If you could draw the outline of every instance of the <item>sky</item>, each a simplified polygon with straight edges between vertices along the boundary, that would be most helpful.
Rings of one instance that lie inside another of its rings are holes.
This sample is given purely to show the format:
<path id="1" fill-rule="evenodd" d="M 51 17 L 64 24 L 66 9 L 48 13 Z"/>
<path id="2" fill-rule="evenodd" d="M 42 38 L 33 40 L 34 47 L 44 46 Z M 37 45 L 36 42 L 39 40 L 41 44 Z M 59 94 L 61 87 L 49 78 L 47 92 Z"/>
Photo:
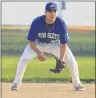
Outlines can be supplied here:
<path id="1" fill-rule="evenodd" d="M 2 25 L 29 25 L 31 24 L 33 19 L 40 15 L 44 14 L 45 8 L 45 6 L 47 2 L 2 2 Z M 88 26 L 95 26 L 95 3 L 93 2 L 66 2 L 66 9 L 62 11 L 62 18 L 66 23 L 67 25 L 71 25 Z M 59 11 L 60 12 L 58 9 L 57 15 L 59 15 Z M 60 7 L 59 4 L 58 7 Z"/>

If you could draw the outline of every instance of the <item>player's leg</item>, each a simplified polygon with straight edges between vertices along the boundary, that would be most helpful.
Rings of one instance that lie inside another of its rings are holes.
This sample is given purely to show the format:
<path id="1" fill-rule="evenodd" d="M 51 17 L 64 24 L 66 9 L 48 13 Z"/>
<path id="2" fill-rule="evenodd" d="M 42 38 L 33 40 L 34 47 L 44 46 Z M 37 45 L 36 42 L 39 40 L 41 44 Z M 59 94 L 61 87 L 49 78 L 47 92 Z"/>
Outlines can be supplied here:
<path id="1" fill-rule="evenodd" d="M 81 82 L 79 77 L 79 73 L 78 66 L 77 62 L 70 49 L 68 48 L 70 47 L 67 47 L 66 56 L 64 62 L 65 60 L 65 62 L 69 67 L 70 71 L 72 75 L 72 81 L 74 86 L 76 90 L 83 90 L 83 85 L 82 87 Z"/>
<path id="2" fill-rule="evenodd" d="M 80 84 L 81 84 L 79 77 L 79 75 L 78 66 L 74 56 L 73 55 L 70 49 L 68 47 L 67 49 L 66 55 L 65 58 L 64 62 L 65 60 L 65 62 L 69 67 L 71 74 L 72 72 L 72 77 L 73 85 Z"/>
<path id="3" fill-rule="evenodd" d="M 31 59 L 32 59 L 38 55 L 31 49 L 31 48 L 29 44 L 28 44 L 25 49 L 22 56 L 21 56 L 19 61 L 18 64 L 15 78 L 13 82 L 12 88 L 10 89 L 15 90 L 19 89 L 16 87 L 19 87 L 22 83 L 22 79 L 24 75 L 24 73 L 26 69 L 27 65 Z"/>
<path id="4" fill-rule="evenodd" d="M 78 66 L 74 56 L 73 55 L 70 49 L 67 47 L 66 55 L 64 61 L 66 65 L 68 65 L 69 68 L 72 76 L 72 81 L 74 86 L 76 87 L 79 85 L 81 86 L 82 89 L 82 86 L 79 78 Z M 55 48 L 55 50 L 52 49 L 51 52 L 53 54 L 56 55 L 57 57 L 60 57 L 60 48 L 58 47 L 58 48 Z M 56 47 L 56 46 L 55 46 Z M 77 89 L 78 89 L 78 88 Z"/>

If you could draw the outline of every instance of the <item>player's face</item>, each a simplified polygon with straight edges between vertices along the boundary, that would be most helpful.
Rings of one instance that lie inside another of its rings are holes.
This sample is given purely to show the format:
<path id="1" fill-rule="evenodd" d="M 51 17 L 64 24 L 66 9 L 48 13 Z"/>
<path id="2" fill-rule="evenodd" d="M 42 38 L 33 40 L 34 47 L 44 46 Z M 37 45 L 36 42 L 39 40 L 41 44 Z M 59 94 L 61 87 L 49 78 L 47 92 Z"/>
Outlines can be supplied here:
<path id="1" fill-rule="evenodd" d="M 50 23 L 54 23 L 56 18 L 56 10 L 50 10 L 45 12 L 46 17 L 46 21 Z"/>

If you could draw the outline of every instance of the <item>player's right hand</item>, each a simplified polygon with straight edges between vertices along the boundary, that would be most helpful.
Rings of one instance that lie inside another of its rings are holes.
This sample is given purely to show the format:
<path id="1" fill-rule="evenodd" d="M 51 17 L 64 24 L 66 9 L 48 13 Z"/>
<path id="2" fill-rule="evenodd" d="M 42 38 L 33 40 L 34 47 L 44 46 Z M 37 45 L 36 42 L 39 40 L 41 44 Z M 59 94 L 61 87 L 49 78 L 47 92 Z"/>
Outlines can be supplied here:
<path id="1" fill-rule="evenodd" d="M 46 59 L 46 57 L 44 53 L 42 52 L 41 51 L 38 55 L 38 59 L 41 61 L 45 61 Z"/>

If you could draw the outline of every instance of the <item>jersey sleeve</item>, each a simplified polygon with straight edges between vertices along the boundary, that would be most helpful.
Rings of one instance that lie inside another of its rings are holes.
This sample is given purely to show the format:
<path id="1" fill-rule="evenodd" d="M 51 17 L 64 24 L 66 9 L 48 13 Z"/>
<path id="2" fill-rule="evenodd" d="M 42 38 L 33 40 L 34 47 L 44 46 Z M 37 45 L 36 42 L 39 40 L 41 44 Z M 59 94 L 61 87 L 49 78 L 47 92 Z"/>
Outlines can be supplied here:
<path id="1" fill-rule="evenodd" d="M 69 39 L 69 36 L 67 31 L 67 27 L 64 21 L 62 21 L 62 23 L 60 35 L 60 42 L 61 44 L 65 44 L 68 43 Z"/>
<path id="2" fill-rule="evenodd" d="M 30 27 L 30 28 L 27 38 L 27 39 L 31 41 L 35 41 L 37 37 L 37 33 L 36 28 L 37 30 L 36 21 L 34 19 Z"/>

